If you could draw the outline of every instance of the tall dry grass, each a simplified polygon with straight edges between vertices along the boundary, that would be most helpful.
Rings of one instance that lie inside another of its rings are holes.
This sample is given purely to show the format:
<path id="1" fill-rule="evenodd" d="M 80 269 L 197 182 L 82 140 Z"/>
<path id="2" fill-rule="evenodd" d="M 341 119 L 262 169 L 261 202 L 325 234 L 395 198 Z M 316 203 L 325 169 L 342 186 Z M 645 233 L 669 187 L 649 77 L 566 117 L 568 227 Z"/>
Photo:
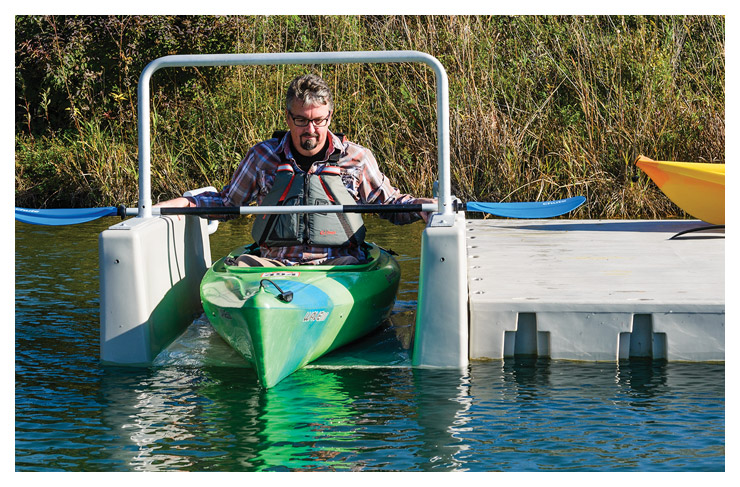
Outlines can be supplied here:
<path id="1" fill-rule="evenodd" d="M 679 211 L 644 176 L 633 182 L 633 159 L 641 153 L 655 159 L 724 162 L 725 18 L 694 16 L 629 17 L 625 16 L 386 16 L 378 17 L 334 16 L 309 17 L 228 17 L 232 52 L 348 51 L 414 49 L 436 56 L 446 68 L 450 83 L 450 126 L 453 193 L 466 200 L 493 201 L 545 200 L 583 194 L 589 202 L 576 216 L 587 218 L 629 218 L 682 216 Z M 174 197 L 191 188 L 207 185 L 223 186 L 250 146 L 283 127 L 283 93 L 291 78 L 309 69 L 321 74 L 334 89 L 337 106 L 332 129 L 374 150 L 383 170 L 403 191 L 428 197 L 436 176 L 436 127 L 434 75 L 425 65 L 403 64 L 379 65 L 263 66 L 220 68 L 217 84 L 209 81 L 216 71 L 200 70 L 185 82 L 174 83 L 164 74 L 153 82 L 153 199 Z M 113 120 L 91 109 L 84 120 L 65 133 L 24 134 L 23 123 L 16 124 L 16 204 L 135 204 L 137 195 L 135 119 L 131 95 L 122 99 L 119 114 Z"/>

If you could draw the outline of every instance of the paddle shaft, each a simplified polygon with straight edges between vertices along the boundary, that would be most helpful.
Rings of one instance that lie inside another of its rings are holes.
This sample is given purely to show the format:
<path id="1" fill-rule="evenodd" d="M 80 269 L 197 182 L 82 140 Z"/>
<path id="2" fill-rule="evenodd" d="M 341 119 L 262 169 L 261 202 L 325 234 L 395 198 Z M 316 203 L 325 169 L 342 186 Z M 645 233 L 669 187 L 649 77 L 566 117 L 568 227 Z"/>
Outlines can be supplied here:
<path id="1" fill-rule="evenodd" d="M 265 206 L 218 207 L 187 207 L 175 208 L 157 207 L 153 208 L 153 214 L 166 215 L 195 215 L 199 216 L 220 215 L 271 214 L 302 213 L 371 213 L 436 212 L 439 208 L 435 202 L 424 204 L 401 204 L 379 205 L 360 204 L 354 205 L 311 205 Z M 519 218 L 549 218 L 567 213 L 577 208 L 585 202 L 585 198 L 579 196 L 561 200 L 537 202 L 522 202 L 500 203 L 474 202 L 464 203 L 454 199 L 452 208 L 454 212 L 463 211 L 482 212 L 504 217 Z M 127 214 L 137 214 L 132 212 Z"/>
<path id="2" fill-rule="evenodd" d="M 381 214 L 411 212 L 425 212 L 434 213 L 440 209 L 437 203 L 426 203 L 424 204 L 401 204 L 379 205 L 360 204 L 356 205 L 307 205 L 216 207 L 154 207 L 148 213 L 153 216 L 168 215 L 190 215 L 210 218 L 217 215 L 234 216 L 253 214 L 331 213 L 370 213 Z M 577 208 L 585 202 L 585 197 L 579 196 L 556 201 L 499 203 L 489 202 L 472 202 L 462 203 L 455 200 L 452 207 L 453 212 L 465 211 L 486 213 L 502 217 L 530 219 L 541 218 L 549 218 L 565 214 Z M 107 216 L 139 216 L 139 208 L 113 207 L 66 209 L 35 209 L 15 208 L 15 219 L 26 223 L 44 225 L 62 225 L 83 223 Z"/>
<path id="3" fill-rule="evenodd" d="M 193 215 L 197 216 L 220 215 L 276 214 L 301 213 L 393 213 L 416 212 L 434 212 L 438 210 L 438 205 L 434 203 L 423 204 L 372 205 L 367 204 L 353 205 L 302 205 L 280 206 L 252 206 L 230 207 L 155 207 L 151 210 L 154 215 Z M 126 215 L 137 214 L 126 210 Z"/>

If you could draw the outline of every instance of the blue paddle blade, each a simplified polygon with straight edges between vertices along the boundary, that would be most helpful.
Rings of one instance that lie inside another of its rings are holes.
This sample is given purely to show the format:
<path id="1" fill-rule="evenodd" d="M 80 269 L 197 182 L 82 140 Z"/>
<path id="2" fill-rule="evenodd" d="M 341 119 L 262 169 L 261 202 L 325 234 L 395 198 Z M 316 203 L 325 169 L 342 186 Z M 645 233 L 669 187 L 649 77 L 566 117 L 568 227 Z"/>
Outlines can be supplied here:
<path id="1" fill-rule="evenodd" d="M 115 207 L 86 208 L 72 209 L 29 209 L 15 207 L 15 219 L 21 222 L 38 225 L 68 225 L 88 222 L 106 216 L 116 216 L 119 210 Z"/>
<path id="2" fill-rule="evenodd" d="M 525 219 L 534 219 L 549 218 L 562 215 L 574 210 L 583 204 L 587 199 L 582 196 L 578 196 L 560 200 L 537 202 L 523 202 L 519 203 L 513 202 L 502 203 L 484 202 L 466 202 L 466 211 L 487 213 L 503 217 Z"/>

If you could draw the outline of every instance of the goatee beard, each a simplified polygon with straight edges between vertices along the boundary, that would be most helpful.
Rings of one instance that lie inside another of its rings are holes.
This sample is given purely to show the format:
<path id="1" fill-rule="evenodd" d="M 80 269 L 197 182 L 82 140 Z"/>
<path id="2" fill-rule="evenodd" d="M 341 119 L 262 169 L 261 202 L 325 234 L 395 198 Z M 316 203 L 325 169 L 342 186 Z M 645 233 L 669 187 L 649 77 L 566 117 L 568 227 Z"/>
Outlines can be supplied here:
<path id="1" fill-rule="evenodd" d="M 317 147 L 318 142 L 318 138 L 313 136 L 309 136 L 311 137 L 303 137 L 301 141 L 301 147 L 305 150 L 312 150 Z"/>

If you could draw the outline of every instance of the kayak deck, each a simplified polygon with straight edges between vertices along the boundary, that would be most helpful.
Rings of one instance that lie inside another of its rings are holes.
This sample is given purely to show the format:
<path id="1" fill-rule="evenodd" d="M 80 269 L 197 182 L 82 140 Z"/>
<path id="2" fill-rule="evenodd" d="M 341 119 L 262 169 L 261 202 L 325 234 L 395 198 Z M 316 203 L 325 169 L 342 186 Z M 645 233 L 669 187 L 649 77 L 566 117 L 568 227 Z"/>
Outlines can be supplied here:
<path id="1" fill-rule="evenodd" d="M 400 269 L 391 255 L 371 244 L 368 248 L 369 261 L 363 264 L 344 266 L 239 267 L 226 264 L 228 257 L 235 258 L 250 247 L 240 247 L 216 263 L 207 273 L 201 286 L 201 297 L 206 315 L 218 334 L 255 368 L 261 383 L 266 387 L 272 387 L 292 372 L 331 351 L 366 335 L 379 326 L 391 313 L 400 280 Z"/>

